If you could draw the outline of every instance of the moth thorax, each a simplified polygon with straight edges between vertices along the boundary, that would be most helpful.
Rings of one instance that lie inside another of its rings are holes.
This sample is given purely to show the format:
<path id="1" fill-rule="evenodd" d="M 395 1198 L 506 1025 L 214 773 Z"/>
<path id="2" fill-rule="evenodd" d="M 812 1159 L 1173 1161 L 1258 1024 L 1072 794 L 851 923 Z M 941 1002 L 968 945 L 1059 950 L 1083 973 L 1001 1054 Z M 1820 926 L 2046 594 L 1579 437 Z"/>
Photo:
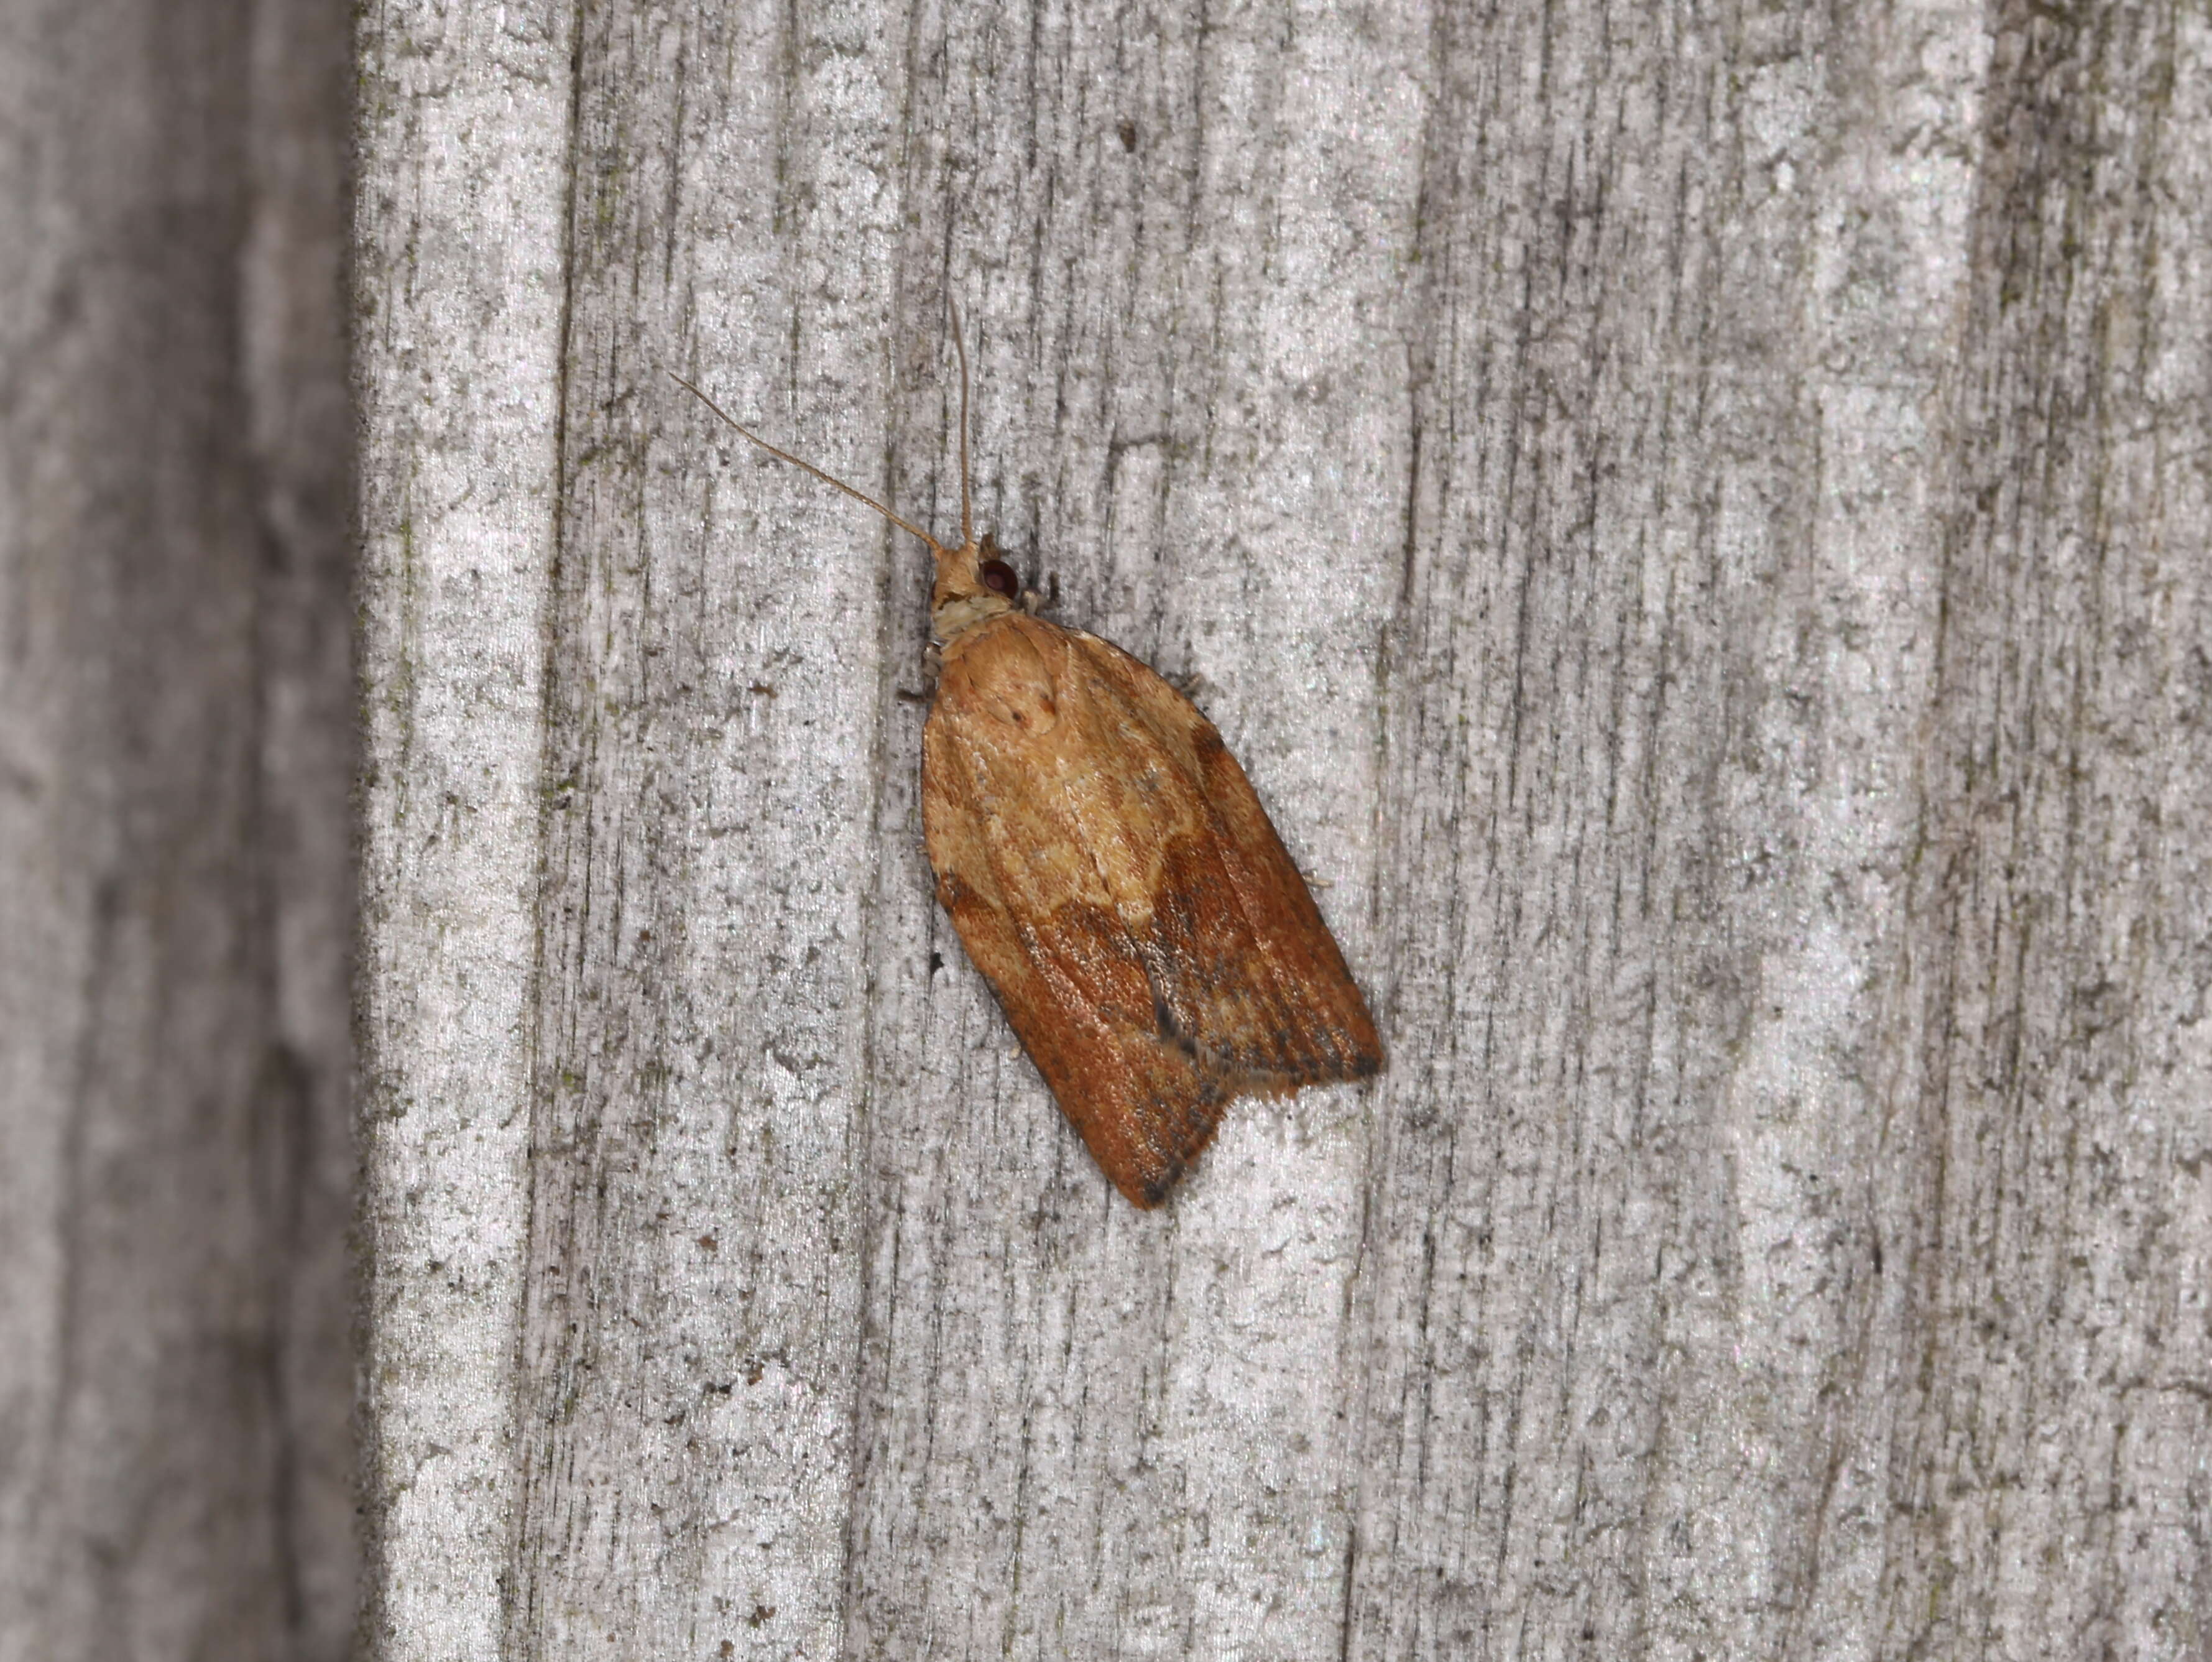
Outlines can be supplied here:
<path id="1" fill-rule="evenodd" d="M 1000 595 L 987 591 L 947 595 L 938 602 L 932 611 L 932 630 L 939 643 L 945 643 L 980 624 L 1006 614 L 1014 610 L 1012 603 Z"/>

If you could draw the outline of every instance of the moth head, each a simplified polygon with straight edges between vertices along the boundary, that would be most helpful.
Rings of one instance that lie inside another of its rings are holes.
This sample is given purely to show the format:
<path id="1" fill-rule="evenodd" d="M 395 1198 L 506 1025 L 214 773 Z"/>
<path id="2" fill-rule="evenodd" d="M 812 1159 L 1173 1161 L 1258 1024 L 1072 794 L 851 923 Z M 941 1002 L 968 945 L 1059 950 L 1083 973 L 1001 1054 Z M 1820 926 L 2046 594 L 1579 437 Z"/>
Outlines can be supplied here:
<path id="1" fill-rule="evenodd" d="M 1017 609 L 1020 591 L 1018 578 L 1012 567 L 1001 558 L 991 537 L 987 533 L 980 540 L 971 538 L 957 549 L 932 542 L 937 569 L 932 600 L 932 634 L 941 645 L 970 628 Z"/>

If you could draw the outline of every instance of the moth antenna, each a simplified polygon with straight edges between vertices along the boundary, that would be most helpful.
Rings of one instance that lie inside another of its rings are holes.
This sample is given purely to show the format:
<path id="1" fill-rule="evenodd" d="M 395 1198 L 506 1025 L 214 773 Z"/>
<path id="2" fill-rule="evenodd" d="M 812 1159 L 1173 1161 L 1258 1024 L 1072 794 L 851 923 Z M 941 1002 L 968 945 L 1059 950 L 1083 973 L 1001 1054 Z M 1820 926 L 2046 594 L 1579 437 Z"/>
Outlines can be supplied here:
<path id="1" fill-rule="evenodd" d="M 672 380 L 697 398 L 713 413 L 746 440 L 780 460 L 797 466 L 845 494 L 869 506 L 890 522 L 922 539 L 936 555 L 942 556 L 948 552 L 935 538 L 882 503 L 803 459 L 772 445 L 738 423 L 695 385 L 672 371 L 666 371 Z"/>
<path id="2" fill-rule="evenodd" d="M 970 505 L 969 443 L 969 376 L 968 358 L 964 345 L 964 334 L 956 301 L 948 293 L 947 299 L 960 370 L 961 407 L 960 411 L 959 448 L 961 469 L 961 525 L 963 547 L 974 545 Z"/>

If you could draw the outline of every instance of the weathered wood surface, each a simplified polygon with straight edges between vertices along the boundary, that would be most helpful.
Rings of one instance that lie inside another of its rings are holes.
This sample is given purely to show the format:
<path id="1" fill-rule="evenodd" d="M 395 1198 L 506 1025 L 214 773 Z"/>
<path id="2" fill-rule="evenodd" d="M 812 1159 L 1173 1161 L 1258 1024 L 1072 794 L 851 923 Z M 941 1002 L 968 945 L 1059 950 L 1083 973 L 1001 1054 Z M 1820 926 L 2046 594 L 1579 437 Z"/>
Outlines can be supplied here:
<path id="1" fill-rule="evenodd" d="M 347 1230 L 353 1166 L 348 1105 L 349 797 L 353 719 L 348 600 L 349 423 L 342 348 L 347 15 L 326 0 L 105 0 L 90 4 L 31 0 L 0 15 L 0 1658 L 33 1662 L 337 1662 L 356 1619 Z"/>
<path id="2" fill-rule="evenodd" d="M 2212 846 L 2207 356 L 2212 27 L 2189 9 L 1942 5 L 1779 13 L 1568 4 L 1132 12 L 382 3 L 363 14 L 357 367 L 364 419 L 364 1039 L 373 1641 L 377 1656 L 2200 1655 L 2211 1591 L 2205 854 Z M 920 548 L 718 429 L 663 373 L 696 375 L 739 416 L 940 527 L 955 514 L 947 293 L 971 320 L 980 514 L 1076 621 L 1188 676 L 1261 789 L 1373 997 L 1394 1060 L 1376 1086 L 1243 1108 L 1164 1214 L 1127 1208 L 1060 1123 L 932 901 L 915 816 L 926 565 Z"/>

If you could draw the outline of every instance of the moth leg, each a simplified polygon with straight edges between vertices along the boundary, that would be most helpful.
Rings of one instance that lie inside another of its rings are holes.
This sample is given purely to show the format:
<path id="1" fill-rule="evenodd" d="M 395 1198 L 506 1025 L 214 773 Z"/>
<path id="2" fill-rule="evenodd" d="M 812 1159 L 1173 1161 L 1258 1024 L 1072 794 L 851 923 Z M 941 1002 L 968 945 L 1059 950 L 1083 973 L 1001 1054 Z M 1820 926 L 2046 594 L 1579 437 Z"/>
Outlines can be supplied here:
<path id="1" fill-rule="evenodd" d="M 1200 672 L 1194 669 L 1187 673 L 1160 675 L 1162 679 L 1194 705 L 1220 690 Z"/>

